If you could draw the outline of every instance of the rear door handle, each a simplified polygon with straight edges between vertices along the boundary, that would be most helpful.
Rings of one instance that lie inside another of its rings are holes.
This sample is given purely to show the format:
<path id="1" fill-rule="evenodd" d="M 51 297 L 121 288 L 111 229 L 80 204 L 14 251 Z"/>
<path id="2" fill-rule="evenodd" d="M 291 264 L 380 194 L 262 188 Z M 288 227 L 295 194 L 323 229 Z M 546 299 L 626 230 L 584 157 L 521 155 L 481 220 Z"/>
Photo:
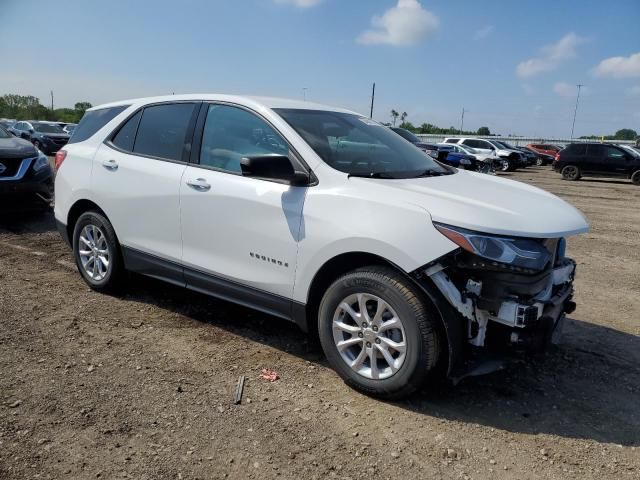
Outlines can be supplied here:
<path id="1" fill-rule="evenodd" d="M 118 169 L 118 164 L 115 160 L 111 159 L 111 160 L 104 161 L 102 164 L 104 168 L 105 168 L 108 170 L 114 171 Z"/>
<path id="2" fill-rule="evenodd" d="M 194 180 L 189 180 L 185 183 L 192 188 L 197 191 L 203 192 L 208 191 L 211 187 L 211 185 L 203 178 L 198 178 Z"/>

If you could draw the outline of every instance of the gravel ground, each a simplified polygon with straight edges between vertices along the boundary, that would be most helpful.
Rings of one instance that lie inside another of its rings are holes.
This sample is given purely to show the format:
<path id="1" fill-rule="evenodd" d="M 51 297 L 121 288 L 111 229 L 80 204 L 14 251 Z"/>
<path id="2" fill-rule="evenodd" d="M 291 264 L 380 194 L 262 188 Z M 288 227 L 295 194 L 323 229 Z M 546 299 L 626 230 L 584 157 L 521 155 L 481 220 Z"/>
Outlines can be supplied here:
<path id="1" fill-rule="evenodd" d="M 535 167 L 508 176 L 551 190 L 583 210 L 592 225 L 591 233 L 569 240 L 568 252 L 578 261 L 577 309 L 571 316 L 562 345 L 542 357 L 518 363 L 503 372 L 465 380 L 456 387 L 439 387 L 402 402 L 381 402 L 349 390 L 328 367 L 320 352 L 293 325 L 243 308 L 137 276 L 124 296 L 116 298 L 91 292 L 73 268 L 71 255 L 56 233 L 51 215 L 0 222 L 0 478 L 130 478 L 141 479 L 278 478 L 414 478 L 477 479 L 640 478 L 640 189 L 626 181 L 586 180 L 566 183 L 548 168 Z M 247 377 L 243 402 L 233 406 L 232 399 L 239 374 Z M 276 369 L 281 379 L 271 383 L 259 377 L 261 368 Z"/>

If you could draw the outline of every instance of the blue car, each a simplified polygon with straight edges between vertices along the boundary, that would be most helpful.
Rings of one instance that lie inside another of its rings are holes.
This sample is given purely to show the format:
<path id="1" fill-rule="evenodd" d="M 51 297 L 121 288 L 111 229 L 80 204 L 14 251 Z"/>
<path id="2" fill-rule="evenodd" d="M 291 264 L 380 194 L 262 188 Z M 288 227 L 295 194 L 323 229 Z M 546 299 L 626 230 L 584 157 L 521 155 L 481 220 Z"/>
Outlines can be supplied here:
<path id="1" fill-rule="evenodd" d="M 438 145 L 438 160 L 442 161 L 452 166 L 469 170 L 478 170 L 478 161 L 472 156 L 464 153 L 456 152 L 452 145 Z"/>

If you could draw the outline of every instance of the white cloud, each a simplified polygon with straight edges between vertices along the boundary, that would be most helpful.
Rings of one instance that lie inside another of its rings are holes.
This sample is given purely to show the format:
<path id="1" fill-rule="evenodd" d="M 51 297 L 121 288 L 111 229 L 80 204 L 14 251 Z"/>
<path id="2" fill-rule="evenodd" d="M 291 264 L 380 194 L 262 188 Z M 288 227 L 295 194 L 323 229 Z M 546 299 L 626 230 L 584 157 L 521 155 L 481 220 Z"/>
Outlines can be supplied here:
<path id="1" fill-rule="evenodd" d="M 275 3 L 280 4 L 291 5 L 302 8 L 306 8 L 316 6 L 324 0 L 275 0 Z"/>
<path id="2" fill-rule="evenodd" d="M 487 25 L 475 32 L 474 37 L 475 40 L 480 40 L 485 38 L 490 35 L 493 31 L 495 26 L 491 25 Z"/>
<path id="3" fill-rule="evenodd" d="M 565 97 L 576 97 L 577 93 L 577 85 L 573 85 L 566 82 L 556 82 L 552 88 L 553 92 L 560 96 Z M 581 95 L 589 94 L 589 89 L 583 86 L 581 89 Z"/>
<path id="4" fill-rule="evenodd" d="M 396 46 L 407 46 L 415 44 L 435 31 L 439 25 L 439 18 L 422 7 L 418 0 L 398 0 L 397 5 L 387 11 L 381 16 L 373 16 L 371 23 L 373 28 L 365 31 L 357 37 L 357 42 L 365 45 L 386 44 Z"/>
<path id="5" fill-rule="evenodd" d="M 611 57 L 601 61 L 595 69 L 596 76 L 607 76 L 619 78 L 628 77 L 640 77 L 640 51 L 627 57 L 617 56 L 619 57 Z"/>
<path id="6" fill-rule="evenodd" d="M 578 45 L 584 43 L 585 39 L 573 33 L 568 33 L 555 44 L 548 45 L 542 48 L 540 56 L 526 60 L 518 64 L 516 71 L 517 75 L 521 77 L 529 77 L 544 72 L 554 70 L 560 66 L 563 61 L 570 59 L 576 56 L 576 49 Z"/>

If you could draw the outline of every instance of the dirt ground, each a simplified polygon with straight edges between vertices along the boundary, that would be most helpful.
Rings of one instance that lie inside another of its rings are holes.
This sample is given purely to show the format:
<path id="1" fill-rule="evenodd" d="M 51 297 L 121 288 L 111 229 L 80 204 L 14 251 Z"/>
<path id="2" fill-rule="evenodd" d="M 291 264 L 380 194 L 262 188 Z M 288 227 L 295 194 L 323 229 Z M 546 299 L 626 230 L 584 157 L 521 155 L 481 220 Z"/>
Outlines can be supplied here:
<path id="1" fill-rule="evenodd" d="M 476 479 L 640 478 L 640 189 L 627 181 L 603 180 L 563 181 L 547 167 L 534 167 L 508 176 L 545 188 L 579 207 L 590 220 L 591 233 L 569 240 L 568 253 L 578 261 L 577 309 L 570 317 L 562 344 L 544 357 L 519 363 L 500 373 L 465 380 L 458 386 L 423 392 L 404 402 L 382 402 L 361 395 L 347 388 L 295 326 L 274 318 L 152 280 L 136 277 L 125 295 L 117 298 L 91 292 L 73 268 L 71 255 L 57 233 L 51 216 L 26 218 L 0 223 L 0 479 L 63 478 L 207 479 L 211 478 Z M 239 374 L 247 377 L 243 403 L 233 406 L 232 399 Z M 262 367 L 276 370 L 281 378 L 272 384 L 258 377 Z"/>

